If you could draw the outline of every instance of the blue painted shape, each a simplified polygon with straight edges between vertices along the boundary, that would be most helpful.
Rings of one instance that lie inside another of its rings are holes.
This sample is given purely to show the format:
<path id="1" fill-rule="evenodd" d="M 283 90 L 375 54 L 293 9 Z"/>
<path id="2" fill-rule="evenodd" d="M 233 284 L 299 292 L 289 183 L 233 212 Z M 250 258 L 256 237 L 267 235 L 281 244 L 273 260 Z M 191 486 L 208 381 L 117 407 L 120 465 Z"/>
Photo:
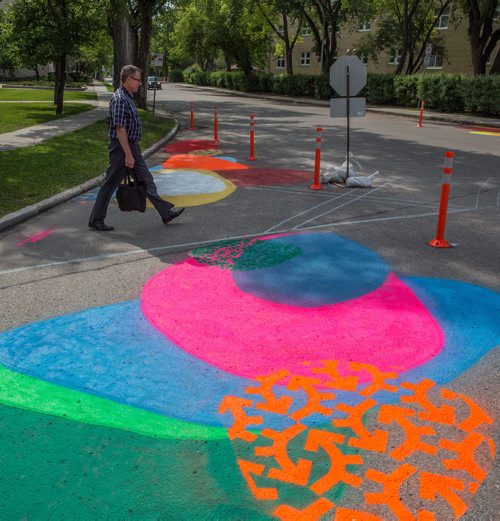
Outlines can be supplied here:
<path id="1" fill-rule="evenodd" d="M 170 195 L 209 194 L 217 193 L 225 191 L 227 186 L 223 179 L 194 170 L 177 170 L 169 172 L 162 172 L 154 175 L 154 180 L 160 195 Z"/>
<path id="2" fill-rule="evenodd" d="M 226 160 L 227 161 L 236 163 L 239 161 L 236 158 L 228 156 L 214 156 L 218 159 Z"/>
<path id="3" fill-rule="evenodd" d="M 80 195 L 73 198 L 72 201 L 76 202 L 85 201 L 94 201 L 96 200 L 99 189 L 100 188 L 96 188 L 92 190 Z"/>
<path id="4" fill-rule="evenodd" d="M 450 280 L 415 277 L 402 277 L 403 281 L 410 287 L 419 299 L 440 324 L 445 336 L 445 343 L 441 352 L 426 364 L 415 368 L 402 375 L 402 379 L 413 382 L 427 377 L 437 383 L 445 383 L 457 377 L 476 363 L 493 348 L 500 345 L 500 294 L 491 290 L 470 284 Z"/>
<path id="5" fill-rule="evenodd" d="M 233 419 L 231 414 L 218 415 L 221 400 L 228 395 L 252 398 L 258 402 L 259 397 L 246 395 L 245 390 L 248 386 L 254 387 L 256 382 L 224 372 L 186 353 L 152 327 L 142 313 L 138 300 L 88 310 L 31 324 L 0 334 L 0 363 L 16 371 L 57 384 L 186 421 L 210 425 L 231 426 Z M 400 381 L 417 381 L 428 377 L 439 384 L 444 384 L 463 373 L 500 342 L 498 319 L 500 315 L 500 295 L 485 288 L 448 280 L 408 277 L 403 279 L 440 323 L 445 335 L 445 344 L 442 351 L 430 362 L 400 375 Z M 248 409 L 247 414 L 264 416 L 264 426 L 280 430 L 290 425 L 290 420 L 284 416 Z M 336 403 L 357 404 L 363 398 L 356 394 L 338 391 Z M 304 405 L 305 395 L 277 388 L 277 396 L 289 395 L 295 398 L 293 411 Z M 374 397 L 381 403 L 397 402 L 399 394 L 380 393 Z M 323 424 L 326 417 L 316 414 L 303 420 L 308 425 Z M 335 405 L 325 401 L 326 407 Z"/>
<path id="6" fill-rule="evenodd" d="M 180 349 L 152 326 L 143 315 L 138 300 L 88 310 L 34 323 L 0 334 L 0 363 L 16 371 L 57 384 L 182 420 L 210 425 L 232 426 L 232 415 L 218 415 L 219 403 L 226 395 L 245 396 L 245 387 L 255 385 L 254 381 L 229 374 L 205 363 Z M 284 418 L 277 418 L 270 423 L 276 427 L 285 425 L 289 421 Z"/>
<path id="7" fill-rule="evenodd" d="M 242 271 L 235 269 L 232 273 L 235 283 L 244 291 L 260 298 L 279 303 L 304 307 L 313 307 L 342 302 L 359 297 L 376 289 L 383 284 L 389 272 L 389 267 L 379 255 L 351 240 L 329 233 L 309 233 L 279 237 L 271 240 L 278 242 L 295 245 L 301 248 L 303 253 L 295 258 L 268 268 Z M 252 255 L 252 246 L 242 254 L 241 259 Z"/>

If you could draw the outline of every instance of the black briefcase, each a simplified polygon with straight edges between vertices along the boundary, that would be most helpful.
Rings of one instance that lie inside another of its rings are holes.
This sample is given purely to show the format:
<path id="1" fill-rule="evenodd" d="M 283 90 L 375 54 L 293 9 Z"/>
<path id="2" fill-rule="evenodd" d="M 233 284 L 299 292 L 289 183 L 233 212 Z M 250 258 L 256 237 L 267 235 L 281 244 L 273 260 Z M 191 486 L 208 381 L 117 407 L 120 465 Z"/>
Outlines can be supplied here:
<path id="1" fill-rule="evenodd" d="M 131 169 L 126 169 L 125 177 L 117 189 L 116 197 L 120 211 L 134 211 L 145 212 L 146 208 L 146 198 L 143 184 L 136 181 L 131 173 Z"/>

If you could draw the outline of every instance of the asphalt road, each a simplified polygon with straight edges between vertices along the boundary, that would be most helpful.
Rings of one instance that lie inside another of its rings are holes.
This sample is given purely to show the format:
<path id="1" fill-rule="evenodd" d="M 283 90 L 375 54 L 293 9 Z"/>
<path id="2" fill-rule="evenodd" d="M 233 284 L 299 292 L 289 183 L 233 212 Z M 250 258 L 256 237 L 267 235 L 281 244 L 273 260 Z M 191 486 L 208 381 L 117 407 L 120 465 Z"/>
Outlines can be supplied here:
<path id="1" fill-rule="evenodd" d="M 113 233 L 99 233 L 86 228 L 92 202 L 81 197 L 61 205 L 0 234 L 0 297 L 2 304 L 0 327 L 2 331 L 38 320 L 81 310 L 138 298 L 144 284 L 164 267 L 186 256 L 194 247 L 223 239 L 299 230 L 330 231 L 354 240 L 380 254 L 399 276 L 437 277 L 478 285 L 496 291 L 500 291 L 500 137 L 472 134 L 467 129 L 448 124 L 425 122 L 423 128 L 417 128 L 415 119 L 370 113 L 366 117 L 351 119 L 351 151 L 367 173 L 379 170 L 372 189 L 350 189 L 328 186 L 322 191 L 309 190 L 310 182 L 238 188 L 230 197 L 208 205 L 189 207 L 179 219 L 165 227 L 151 208 L 145 215 L 120 213 L 115 205 L 110 208 L 106 222 L 116 227 Z M 343 163 L 346 147 L 346 121 L 329 118 L 328 108 L 229 95 L 186 86 L 169 84 L 155 94 L 157 106 L 172 113 L 182 125 L 176 139 L 213 139 L 213 107 L 218 107 L 220 150 L 248 165 L 249 115 L 255 115 L 255 160 L 250 166 L 306 170 L 313 174 L 316 127 L 323 127 L 322 165 Z M 495 420 L 499 417 L 498 390 L 498 350 L 493 351 L 447 387 L 460 389 L 479 402 Z M 456 248 L 434 249 L 426 243 L 435 237 L 444 154 L 448 149 L 455 153 L 448 218 L 445 236 Z M 486 520 L 498 518 L 498 465 L 480 490 L 476 501 L 463 519 Z M 151 168 L 162 163 L 167 156 L 163 151 L 147 159 Z M 189 131 L 190 102 L 195 102 L 195 131 Z"/>

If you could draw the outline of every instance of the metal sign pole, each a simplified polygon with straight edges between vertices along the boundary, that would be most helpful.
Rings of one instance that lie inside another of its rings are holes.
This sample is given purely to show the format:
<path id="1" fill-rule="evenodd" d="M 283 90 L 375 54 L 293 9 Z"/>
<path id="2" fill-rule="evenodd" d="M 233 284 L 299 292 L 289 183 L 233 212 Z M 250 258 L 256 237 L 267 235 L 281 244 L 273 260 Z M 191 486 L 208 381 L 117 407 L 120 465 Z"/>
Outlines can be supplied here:
<path id="1" fill-rule="evenodd" d="M 155 110 L 156 92 L 156 85 L 157 77 L 155 72 L 155 79 L 154 77 L 155 84 L 154 88 L 153 103 L 153 117 L 155 114 Z"/>
<path id="2" fill-rule="evenodd" d="M 346 178 L 350 177 L 349 176 L 350 149 L 350 70 L 349 66 L 346 66 L 346 76 L 347 94 L 346 99 L 347 107 L 346 105 L 347 123 L 347 143 L 346 164 Z"/>

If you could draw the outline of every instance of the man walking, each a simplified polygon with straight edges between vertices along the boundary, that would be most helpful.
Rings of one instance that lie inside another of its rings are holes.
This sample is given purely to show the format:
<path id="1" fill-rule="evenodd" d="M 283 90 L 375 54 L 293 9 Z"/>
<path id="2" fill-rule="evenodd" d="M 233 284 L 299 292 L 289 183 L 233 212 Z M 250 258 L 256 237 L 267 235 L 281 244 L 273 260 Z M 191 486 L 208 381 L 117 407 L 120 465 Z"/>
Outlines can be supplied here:
<path id="1" fill-rule="evenodd" d="M 174 208 L 173 204 L 163 199 L 159 196 L 152 176 L 141 154 L 139 143 L 142 127 L 138 112 L 133 101 L 132 95 L 139 90 L 141 83 L 141 70 L 133 65 L 125 65 L 121 71 L 121 85 L 114 94 L 110 102 L 108 120 L 108 131 L 110 140 L 108 148 L 109 154 L 109 163 L 104 181 L 99 190 L 89 221 L 89 227 L 99 231 L 111 231 L 114 227 L 106 225 L 104 221 L 109 203 L 114 192 L 119 185 L 125 174 L 125 167 L 133 169 L 134 176 L 138 182 L 143 183 L 146 196 L 158 212 L 164 224 L 168 224 L 173 219 L 177 217 L 183 212 L 185 208 Z"/>

